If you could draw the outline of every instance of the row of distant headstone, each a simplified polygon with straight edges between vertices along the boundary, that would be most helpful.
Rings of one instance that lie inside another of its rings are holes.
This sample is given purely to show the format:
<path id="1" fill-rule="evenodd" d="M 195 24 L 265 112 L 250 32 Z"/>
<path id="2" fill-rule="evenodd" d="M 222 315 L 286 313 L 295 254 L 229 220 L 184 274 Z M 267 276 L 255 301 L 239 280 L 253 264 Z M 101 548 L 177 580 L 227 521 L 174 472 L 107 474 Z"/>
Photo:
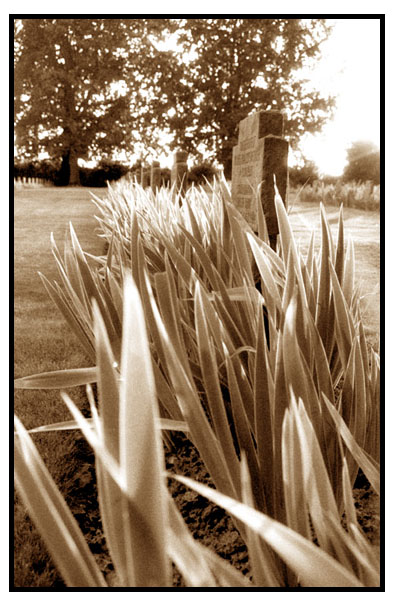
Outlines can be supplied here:
<path id="1" fill-rule="evenodd" d="M 232 167 L 232 182 L 231 187 L 232 201 L 253 229 L 257 232 L 257 204 L 262 205 L 271 246 L 275 249 L 277 236 L 279 232 L 274 200 L 275 195 L 274 182 L 285 205 L 287 200 L 288 164 L 288 143 L 284 138 L 284 117 L 282 111 L 259 111 L 248 116 L 239 123 L 238 130 L 238 144 L 233 148 Z M 179 151 L 174 154 L 174 161 L 171 173 L 171 186 L 176 185 L 174 190 L 184 192 L 187 184 L 187 152 Z M 158 161 L 148 168 L 142 168 L 140 174 L 135 176 L 139 183 L 146 187 L 150 186 L 154 189 L 161 186 L 161 171 Z"/>
<path id="2" fill-rule="evenodd" d="M 144 189 L 149 187 L 153 190 L 155 190 L 166 184 L 163 179 L 162 172 L 159 162 L 155 161 L 149 166 L 141 166 L 141 168 L 130 173 L 132 179 L 137 181 Z M 183 151 L 176 151 L 173 156 L 173 167 L 171 171 L 171 178 L 170 183 L 177 193 L 185 193 L 187 185 L 188 169 L 187 161 L 188 157 L 188 153 Z"/>
<path id="3" fill-rule="evenodd" d="M 14 186 L 41 186 L 50 185 L 50 182 L 47 180 L 42 178 L 32 177 L 27 177 L 22 176 L 14 178 Z"/>

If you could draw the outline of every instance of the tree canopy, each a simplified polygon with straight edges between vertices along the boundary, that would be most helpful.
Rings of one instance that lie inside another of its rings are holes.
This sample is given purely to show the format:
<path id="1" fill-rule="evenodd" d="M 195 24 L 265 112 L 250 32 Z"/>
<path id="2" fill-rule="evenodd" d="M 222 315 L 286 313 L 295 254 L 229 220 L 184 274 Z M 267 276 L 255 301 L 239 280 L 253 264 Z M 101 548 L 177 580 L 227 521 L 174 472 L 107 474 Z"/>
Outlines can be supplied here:
<path id="1" fill-rule="evenodd" d="M 199 161 L 204 157 L 222 163 L 228 175 L 230 170 L 232 148 L 237 142 L 237 124 L 254 109 L 283 109 L 287 114 L 286 134 L 294 148 L 304 133 L 319 130 L 330 114 L 334 102 L 311 88 L 300 69 L 318 59 L 321 42 L 330 34 L 325 19 L 63 19 L 24 19 L 16 21 L 15 42 L 15 115 L 17 146 L 32 157 L 43 151 L 62 158 L 71 165 L 71 183 L 77 180 L 77 158 L 84 158 L 91 154 L 106 154 L 121 150 L 135 152 L 139 143 L 152 154 L 181 146 Z"/>
<path id="2" fill-rule="evenodd" d="M 307 184 L 307 183 L 312 184 L 314 181 L 319 179 L 319 170 L 316 164 L 312 161 L 304 157 L 304 162 L 303 166 L 289 167 L 289 181 L 292 186 L 303 186 Z"/>
<path id="3" fill-rule="evenodd" d="M 15 23 L 15 104 L 16 144 L 27 156 L 33 157 L 45 150 L 50 156 L 61 157 L 70 165 L 70 183 L 78 182 L 77 159 L 96 152 L 107 154 L 130 146 L 130 131 L 133 126 L 130 115 L 131 89 L 135 91 L 133 98 L 136 106 L 141 75 L 149 80 L 153 67 L 151 60 L 157 52 L 148 35 L 166 26 L 166 20 L 144 19 L 125 20 L 117 19 L 23 19 Z"/>
<path id="4" fill-rule="evenodd" d="M 287 115 L 286 133 L 293 146 L 297 146 L 299 139 L 304 133 L 319 130 L 329 116 L 334 100 L 322 97 L 320 93 L 312 88 L 299 70 L 317 59 L 321 43 L 329 34 L 330 29 L 323 19 L 176 19 L 178 48 L 172 54 L 171 70 L 179 69 L 171 79 L 171 86 L 163 86 L 158 97 L 151 100 L 151 116 L 160 120 L 160 126 L 175 134 L 175 143 L 194 154 L 199 147 L 206 150 L 229 171 L 233 146 L 237 144 L 237 124 L 254 109 L 284 109 Z"/>
<path id="5" fill-rule="evenodd" d="M 351 144 L 347 151 L 347 164 L 343 173 L 343 179 L 346 181 L 371 181 L 376 185 L 380 183 L 380 152 L 375 144 L 369 141 L 356 141 Z"/>

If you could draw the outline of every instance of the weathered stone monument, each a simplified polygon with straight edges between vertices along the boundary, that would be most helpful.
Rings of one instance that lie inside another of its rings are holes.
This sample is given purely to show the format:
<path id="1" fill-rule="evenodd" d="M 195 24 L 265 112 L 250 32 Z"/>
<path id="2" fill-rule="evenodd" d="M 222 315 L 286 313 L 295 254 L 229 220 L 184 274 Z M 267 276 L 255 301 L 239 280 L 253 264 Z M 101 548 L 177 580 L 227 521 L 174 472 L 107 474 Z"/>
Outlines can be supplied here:
<path id="1" fill-rule="evenodd" d="M 254 230 L 257 231 L 257 203 L 262 204 L 271 246 L 275 249 L 277 237 L 279 232 L 274 202 L 274 175 L 281 197 L 286 205 L 286 198 L 288 167 L 288 143 L 283 137 L 283 114 L 279 111 L 259 111 L 248 116 L 239 123 L 238 144 L 233 148 L 232 171 L 232 199 L 235 205 Z M 260 200 L 257 200 L 257 189 L 261 184 Z"/>
<path id="2" fill-rule="evenodd" d="M 188 167 L 187 165 L 188 153 L 183 151 L 175 151 L 173 158 L 173 167 L 171 173 L 171 186 L 175 185 L 175 191 L 182 194 L 186 192 L 187 179 Z"/>
<path id="3" fill-rule="evenodd" d="M 161 184 L 161 171 L 160 164 L 157 160 L 152 163 L 151 169 L 150 180 L 150 184 L 153 191 L 160 188 Z"/>
<path id="4" fill-rule="evenodd" d="M 150 182 L 151 168 L 142 166 L 141 169 L 141 182 L 140 182 L 143 188 L 146 188 L 150 186 Z"/>

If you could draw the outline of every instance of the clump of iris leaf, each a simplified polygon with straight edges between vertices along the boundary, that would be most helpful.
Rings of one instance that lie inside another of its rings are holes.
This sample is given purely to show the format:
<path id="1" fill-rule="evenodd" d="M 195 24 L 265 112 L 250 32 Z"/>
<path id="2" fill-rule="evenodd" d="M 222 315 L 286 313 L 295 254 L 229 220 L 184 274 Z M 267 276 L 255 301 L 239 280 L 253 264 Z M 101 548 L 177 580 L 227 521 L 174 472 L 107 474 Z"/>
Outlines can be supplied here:
<path id="1" fill-rule="evenodd" d="M 65 316 L 94 365 L 90 368 L 47 373 L 15 380 L 18 388 L 64 388 L 97 382 L 100 407 L 91 400 L 92 418 L 84 421 L 66 395 L 74 420 L 36 431 L 80 427 L 96 452 L 99 500 L 105 534 L 121 586 L 171 586 L 169 562 L 175 562 L 189 585 L 239 585 L 251 583 L 227 567 L 220 579 L 218 559 L 191 539 L 166 490 L 160 435 L 176 429 L 186 432 L 197 448 L 216 486 L 216 492 L 187 479 L 180 479 L 228 510 L 248 546 L 253 584 L 260 586 L 378 586 L 379 576 L 375 553 L 359 529 L 351 492 L 359 467 L 379 493 L 379 356 L 367 346 L 354 279 L 354 255 L 352 242 L 345 246 L 343 219 L 340 209 L 336 245 L 321 207 L 321 247 L 317 254 L 313 234 L 306 258 L 298 250 L 282 200 L 275 196 L 280 233 L 277 253 L 270 249 L 263 214 L 258 210 L 258 235 L 253 232 L 233 206 L 225 183 L 218 183 L 208 192 L 193 189 L 176 205 L 169 190 L 162 189 L 155 195 L 129 183 L 110 188 L 104 200 L 96 199 L 100 229 L 109 244 L 107 254 L 97 258 L 83 252 L 71 225 L 63 256 L 51 240 L 60 279 L 51 283 L 42 276 L 47 291 Z M 30 486 L 20 472 L 17 483 L 26 502 L 30 504 L 32 486 L 38 481 L 47 509 L 51 508 L 52 493 L 45 488 L 50 479 L 41 471 Z M 22 471 L 35 447 L 18 421 L 17 458 Z M 40 507 L 32 507 L 32 516 L 45 540 L 45 516 L 40 524 Z M 77 585 L 64 569 L 48 546 L 68 584 Z M 86 578 L 86 586 L 99 585 L 97 571 Z M 90 560 L 81 548 L 80 553 L 88 572 Z M 346 530 L 340 521 L 345 514 Z"/>

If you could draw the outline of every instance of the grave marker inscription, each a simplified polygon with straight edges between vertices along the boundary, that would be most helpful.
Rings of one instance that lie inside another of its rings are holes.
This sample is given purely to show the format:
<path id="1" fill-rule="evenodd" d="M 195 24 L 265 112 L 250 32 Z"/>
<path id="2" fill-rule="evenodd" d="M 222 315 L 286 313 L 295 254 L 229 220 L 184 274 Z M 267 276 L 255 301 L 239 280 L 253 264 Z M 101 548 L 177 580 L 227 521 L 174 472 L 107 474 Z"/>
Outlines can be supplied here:
<path id="1" fill-rule="evenodd" d="M 281 196 L 285 205 L 288 173 L 288 143 L 283 137 L 283 114 L 279 111 L 260 111 L 246 117 L 239 124 L 238 144 L 233 148 L 232 171 L 232 199 L 235 205 L 253 229 L 257 231 L 257 193 L 258 187 L 261 183 L 261 190 L 259 203 L 262 204 L 271 244 L 275 245 L 277 233 L 279 233 L 274 203 L 274 175 Z"/>

